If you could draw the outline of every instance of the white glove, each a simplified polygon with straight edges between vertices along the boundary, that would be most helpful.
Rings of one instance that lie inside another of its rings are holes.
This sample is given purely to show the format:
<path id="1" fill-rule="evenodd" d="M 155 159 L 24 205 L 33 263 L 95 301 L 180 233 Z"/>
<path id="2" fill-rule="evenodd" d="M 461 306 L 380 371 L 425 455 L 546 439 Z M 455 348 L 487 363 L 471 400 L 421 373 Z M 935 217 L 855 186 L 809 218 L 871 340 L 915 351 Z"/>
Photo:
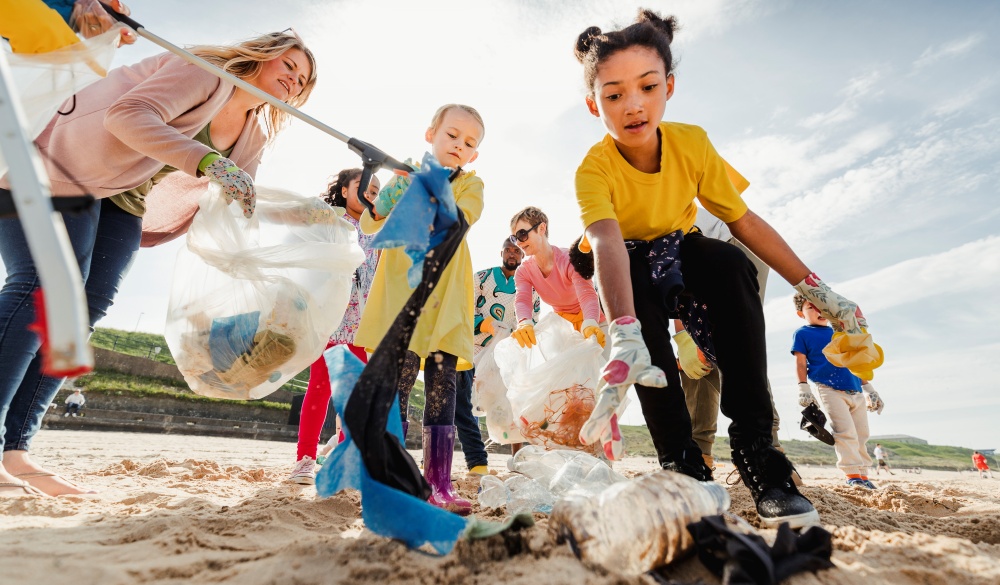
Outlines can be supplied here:
<path id="1" fill-rule="evenodd" d="M 629 386 L 637 383 L 649 387 L 666 387 L 667 381 L 664 372 L 651 364 L 651 357 L 641 335 L 641 324 L 633 317 L 621 317 L 610 324 L 608 334 L 611 339 L 610 359 L 603 369 L 595 391 L 596 405 L 590 417 L 582 426 L 579 437 L 582 443 L 588 445 L 600 440 L 606 456 L 612 460 L 620 458 L 622 451 L 621 435 L 618 427 L 616 411 L 624 399 Z"/>
<path id="2" fill-rule="evenodd" d="M 864 383 L 861 390 L 864 392 L 868 411 L 870 412 L 874 412 L 880 415 L 884 407 L 884 403 L 883 401 L 870 383 Z"/>
<path id="3" fill-rule="evenodd" d="M 808 382 L 802 382 L 798 384 L 799 399 L 798 402 L 801 407 L 805 408 L 812 404 L 816 404 L 816 400 L 811 391 L 811 388 Z"/>

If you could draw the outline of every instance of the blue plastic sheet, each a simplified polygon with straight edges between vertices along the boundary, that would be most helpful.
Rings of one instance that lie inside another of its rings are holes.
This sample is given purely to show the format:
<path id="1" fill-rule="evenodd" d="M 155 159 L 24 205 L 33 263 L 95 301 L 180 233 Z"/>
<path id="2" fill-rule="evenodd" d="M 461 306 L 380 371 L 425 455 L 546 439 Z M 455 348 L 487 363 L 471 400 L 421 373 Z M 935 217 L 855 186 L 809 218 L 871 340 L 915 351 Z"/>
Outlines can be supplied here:
<path id="1" fill-rule="evenodd" d="M 458 221 L 458 210 L 449 180 L 452 170 L 441 166 L 428 152 L 424 157 L 420 171 L 412 174 L 412 181 L 409 187 L 385 221 L 385 225 L 372 241 L 372 246 L 376 248 L 393 248 L 402 246 L 413 263 L 407 274 L 408 285 L 415 289 L 421 280 L 424 259 L 430 249 L 434 248 L 444 240 L 450 227 Z"/>
<path id="2" fill-rule="evenodd" d="M 367 528 L 379 535 L 403 541 L 409 548 L 418 548 L 428 543 L 438 554 L 448 554 L 467 527 L 466 519 L 430 504 L 418 498 L 373 480 L 364 465 L 360 451 L 352 439 L 349 426 L 343 425 L 345 440 L 336 447 L 317 475 L 316 488 L 319 495 L 327 497 L 349 488 L 360 490 L 362 498 L 362 517 Z M 343 413 L 364 367 L 363 363 L 344 346 L 338 344 L 324 353 L 330 377 L 333 402 L 337 412 Z M 402 429 L 398 400 L 393 400 L 386 429 L 402 441 Z"/>

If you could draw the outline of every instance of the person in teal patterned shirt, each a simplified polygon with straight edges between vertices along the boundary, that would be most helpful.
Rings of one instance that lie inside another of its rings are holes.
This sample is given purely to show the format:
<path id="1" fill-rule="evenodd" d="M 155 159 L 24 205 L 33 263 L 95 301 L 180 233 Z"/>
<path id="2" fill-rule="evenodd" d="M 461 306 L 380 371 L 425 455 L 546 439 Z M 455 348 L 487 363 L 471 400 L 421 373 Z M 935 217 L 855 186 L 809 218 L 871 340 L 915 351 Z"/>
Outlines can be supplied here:
<path id="1" fill-rule="evenodd" d="M 475 312 L 474 317 L 474 350 L 476 356 L 502 332 L 509 333 L 517 326 L 514 306 L 515 290 L 514 274 L 524 257 L 521 249 L 505 237 L 501 252 L 501 265 L 475 273 L 474 281 Z M 464 456 L 470 473 L 478 475 L 488 474 L 487 456 L 477 418 L 473 414 L 471 398 L 475 369 L 457 372 L 457 397 L 455 421 Z M 534 294 L 533 317 L 537 321 L 541 300 Z"/>

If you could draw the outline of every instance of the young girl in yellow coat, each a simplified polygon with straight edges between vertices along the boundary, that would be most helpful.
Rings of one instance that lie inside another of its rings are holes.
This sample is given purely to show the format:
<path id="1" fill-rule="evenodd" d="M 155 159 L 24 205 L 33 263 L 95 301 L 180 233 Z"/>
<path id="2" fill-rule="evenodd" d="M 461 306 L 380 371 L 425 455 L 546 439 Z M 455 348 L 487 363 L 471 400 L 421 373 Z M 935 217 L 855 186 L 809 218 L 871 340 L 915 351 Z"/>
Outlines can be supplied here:
<path id="1" fill-rule="evenodd" d="M 425 305 L 410 343 L 398 387 L 404 435 L 408 429 L 407 414 L 408 399 L 423 358 L 425 365 L 425 404 L 423 422 L 424 475 L 432 489 L 430 503 L 463 515 L 471 512 L 471 502 L 458 497 L 451 483 L 451 467 L 455 438 L 456 370 L 470 370 L 473 357 L 473 270 L 468 243 L 463 241 Z M 402 247 L 383 250 L 355 342 L 370 351 L 378 345 L 413 291 L 407 283 L 407 272 L 412 263 Z M 433 155 L 442 166 L 462 169 L 478 157 L 477 149 L 485 133 L 482 118 L 475 109 L 465 105 L 449 104 L 438 109 L 425 135 Z M 471 226 L 479 219 L 483 209 L 483 181 L 472 172 L 463 171 L 451 184 L 456 204 Z M 361 226 L 365 233 L 377 232 L 404 190 L 398 181 L 392 181 L 381 192 L 375 204 L 375 218 L 367 211 L 362 215 Z"/>

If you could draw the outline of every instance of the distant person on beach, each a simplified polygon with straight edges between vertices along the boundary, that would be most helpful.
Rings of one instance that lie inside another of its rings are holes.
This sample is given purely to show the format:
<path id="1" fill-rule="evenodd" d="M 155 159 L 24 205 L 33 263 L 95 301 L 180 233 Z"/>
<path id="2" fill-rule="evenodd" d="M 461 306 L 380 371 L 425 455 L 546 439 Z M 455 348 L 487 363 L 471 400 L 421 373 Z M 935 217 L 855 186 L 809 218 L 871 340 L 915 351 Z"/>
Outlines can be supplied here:
<path id="1" fill-rule="evenodd" d="M 72 416 L 77 417 L 81 408 L 85 405 L 86 400 L 80 388 L 74 388 L 73 392 L 64 400 L 65 410 L 64 417 Z"/>
<path id="2" fill-rule="evenodd" d="M 254 177 L 265 148 L 289 122 L 291 115 L 168 52 L 111 70 L 107 76 L 77 93 L 59 115 L 55 115 L 36 140 L 54 195 L 93 194 L 99 201 L 85 212 L 61 214 L 85 286 L 91 328 L 107 313 L 142 245 L 162 243 L 186 232 L 198 208 L 197 199 L 210 181 L 220 186 L 221 195 L 250 218 L 255 207 Z M 4 218 L 0 220 L 0 256 L 8 275 L 0 293 L 0 428 L 4 448 L 0 479 L 0 497 L 18 491 L 22 479 L 49 496 L 82 494 L 85 490 L 36 464 L 29 455 L 29 445 L 63 379 L 41 375 L 41 340 L 28 326 L 37 320 L 32 296 L 39 287 L 39 277 L 18 218 Z M 293 31 L 268 33 L 231 45 L 193 47 L 191 52 L 290 105 L 303 106 L 316 82 L 316 62 L 311 52 Z"/>
<path id="3" fill-rule="evenodd" d="M 975 451 L 972 456 L 972 460 L 976 468 L 979 472 L 980 477 L 984 479 L 988 476 L 991 480 L 993 477 L 985 456 L 980 451 Z"/>
<path id="4" fill-rule="evenodd" d="M 880 443 L 876 443 L 874 450 L 874 456 L 877 462 L 875 470 L 877 476 L 883 467 L 890 475 L 894 475 L 886 461 L 886 454 Z"/>
<path id="5" fill-rule="evenodd" d="M 378 250 L 370 247 L 375 235 L 363 233 L 360 227 L 360 217 L 365 208 L 358 192 L 362 168 L 343 169 L 326 188 L 323 198 L 328 204 L 345 210 L 343 218 L 355 227 L 358 237 L 358 242 L 365 254 L 365 260 L 355 272 L 351 295 L 345 314 L 339 327 L 328 340 L 327 349 L 336 345 L 344 345 L 356 356 L 367 364 L 368 355 L 363 347 L 354 345 L 354 339 L 371 287 L 379 257 Z M 298 433 L 296 464 L 288 480 L 305 485 L 314 485 L 318 444 L 323 426 L 327 418 L 332 390 L 325 357 L 321 355 L 311 366 L 307 390 L 302 403 Z M 372 202 L 378 194 L 380 183 L 376 176 L 372 176 L 369 186 L 363 197 Z M 334 435 L 322 451 L 321 456 L 325 457 L 338 444 L 341 433 L 337 423 Z"/>
<path id="6" fill-rule="evenodd" d="M 814 304 L 800 294 L 796 294 L 793 300 L 798 316 L 808 323 L 794 332 L 791 353 L 795 356 L 798 381 L 799 405 L 805 408 L 816 402 L 807 378 L 816 385 L 822 407 L 829 417 L 835 442 L 834 447 L 838 458 L 837 465 L 847 476 L 847 485 L 859 488 L 873 490 L 878 488 L 868 479 L 867 471 L 872 462 L 865 445 L 869 436 L 868 411 L 880 413 L 885 405 L 869 382 L 861 380 L 846 368 L 835 366 L 828 361 L 823 350 L 830 342 L 834 333 L 827 319 Z"/>

